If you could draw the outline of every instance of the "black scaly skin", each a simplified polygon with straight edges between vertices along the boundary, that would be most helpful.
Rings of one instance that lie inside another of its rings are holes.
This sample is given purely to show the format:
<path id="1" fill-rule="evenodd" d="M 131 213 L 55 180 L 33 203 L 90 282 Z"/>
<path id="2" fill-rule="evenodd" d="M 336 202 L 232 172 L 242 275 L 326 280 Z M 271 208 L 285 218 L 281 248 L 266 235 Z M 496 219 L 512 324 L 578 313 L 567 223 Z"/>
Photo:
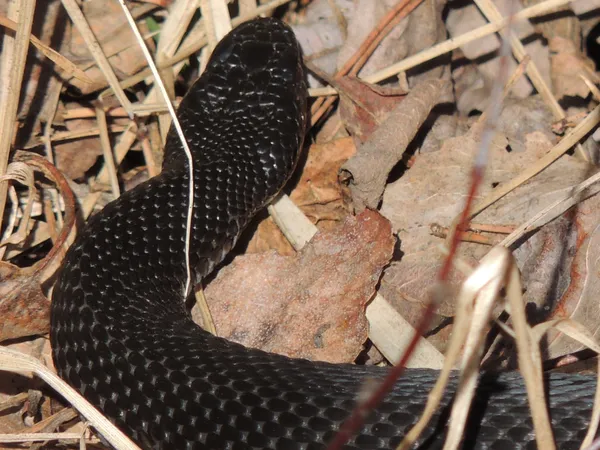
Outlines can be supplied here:
<path id="1" fill-rule="evenodd" d="M 351 410 L 364 380 L 383 376 L 383 369 L 295 360 L 246 348 L 208 334 L 194 324 L 184 306 L 184 244 L 188 171 L 176 133 L 169 133 L 163 172 L 105 207 L 101 213 L 93 217 L 70 250 L 53 295 L 51 340 L 58 373 L 145 449 L 260 449 L 322 449 Z M 193 262 L 196 281 L 207 274 L 220 262 L 254 214 L 280 190 L 295 167 L 306 124 L 306 92 L 299 48 L 291 29 L 273 19 L 261 19 L 241 25 L 219 44 L 204 75 L 195 83 L 179 108 L 179 118 L 193 152 L 196 182 L 192 242 Z M 517 449 L 534 448 L 526 397 L 518 374 L 505 374 L 481 384 L 464 448 L 491 449 Z M 392 449 L 407 429 L 417 420 L 437 373 L 425 370 L 409 370 L 347 448 Z M 592 404 L 594 381 L 591 377 L 553 375 L 550 398 L 557 439 L 560 449 L 575 449 L 583 436 Z M 422 448 L 440 448 L 444 433 L 442 420 L 438 417 L 426 434 Z"/>

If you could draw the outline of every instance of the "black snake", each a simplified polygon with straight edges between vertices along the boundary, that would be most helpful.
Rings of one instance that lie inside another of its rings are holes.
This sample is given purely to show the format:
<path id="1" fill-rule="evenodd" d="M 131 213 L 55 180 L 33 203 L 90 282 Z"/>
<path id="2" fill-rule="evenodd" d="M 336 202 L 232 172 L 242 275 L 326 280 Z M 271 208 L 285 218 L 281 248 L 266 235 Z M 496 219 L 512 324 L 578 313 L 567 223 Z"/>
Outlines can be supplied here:
<path id="1" fill-rule="evenodd" d="M 324 449 L 354 405 L 365 379 L 383 377 L 384 369 L 296 360 L 244 347 L 206 333 L 193 323 L 185 306 L 186 271 L 184 253 L 188 177 L 187 161 L 175 132 L 168 135 L 162 173 L 110 203 L 91 220 L 70 249 L 53 294 L 51 340 L 57 372 L 144 449 L 250 449 Z M 254 214 L 276 195 L 294 171 L 306 127 L 306 89 L 300 50 L 292 30 L 275 19 L 259 19 L 241 25 L 218 44 L 205 71 L 182 101 L 177 113 L 193 154 L 195 184 L 190 256 L 196 283 L 222 261 Z M 535 448 L 526 396 L 518 374 L 509 373 L 482 380 L 470 418 L 464 448 L 499 449 Z M 427 394 L 437 374 L 427 370 L 408 370 L 387 398 L 368 418 L 346 448 L 392 449 L 421 413 Z M 549 377 L 551 413 L 557 442 L 560 449 L 575 449 L 583 437 L 592 405 L 595 378 L 570 375 L 553 375 Z M 447 411 L 443 408 L 420 442 L 422 448 L 441 448 Z"/>

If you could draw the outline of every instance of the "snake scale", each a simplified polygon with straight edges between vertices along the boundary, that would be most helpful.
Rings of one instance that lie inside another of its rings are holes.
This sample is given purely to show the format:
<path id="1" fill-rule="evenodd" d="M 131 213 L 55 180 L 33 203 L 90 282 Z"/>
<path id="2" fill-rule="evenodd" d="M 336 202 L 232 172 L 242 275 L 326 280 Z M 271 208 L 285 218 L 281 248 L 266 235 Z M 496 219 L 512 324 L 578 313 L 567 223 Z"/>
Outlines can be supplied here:
<path id="1" fill-rule="evenodd" d="M 186 308 L 185 232 L 189 166 L 173 129 L 168 136 L 162 173 L 108 204 L 102 212 L 92 217 L 69 251 L 54 290 L 51 315 L 51 340 L 57 372 L 144 449 L 324 449 L 351 410 L 366 380 L 384 376 L 383 368 L 331 364 L 293 359 L 248 348 L 211 335 L 194 324 Z M 253 216 L 280 191 L 296 166 L 306 127 L 306 88 L 299 46 L 291 29 L 275 19 L 258 19 L 239 26 L 217 45 L 206 69 L 182 101 L 177 113 L 193 154 L 194 198 L 190 257 L 196 282 L 213 270 L 232 247 Z M 535 445 L 525 392 L 518 373 L 506 373 L 481 379 L 463 448 L 474 449 L 535 449 Z M 437 372 L 425 370 L 408 370 L 384 402 L 366 418 L 361 430 L 346 444 L 348 449 L 392 449 L 420 415 Z M 548 377 L 550 409 L 559 449 L 577 449 L 589 420 L 595 383 L 593 377 L 554 374 Z M 422 449 L 442 448 L 448 406 L 443 407 L 419 443 Z"/>

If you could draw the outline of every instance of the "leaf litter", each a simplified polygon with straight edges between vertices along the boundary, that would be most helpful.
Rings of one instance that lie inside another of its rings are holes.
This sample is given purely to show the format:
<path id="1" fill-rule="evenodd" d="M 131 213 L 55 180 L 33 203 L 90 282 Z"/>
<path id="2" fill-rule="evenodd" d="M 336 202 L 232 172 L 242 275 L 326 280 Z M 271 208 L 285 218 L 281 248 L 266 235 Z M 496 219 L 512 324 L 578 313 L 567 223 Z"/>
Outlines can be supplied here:
<path id="1" fill-rule="evenodd" d="M 352 362 L 363 350 L 368 330 L 365 308 L 376 294 L 408 325 L 417 326 L 427 307 L 432 287 L 442 265 L 445 241 L 431 232 L 433 226 L 447 236 L 465 204 L 473 161 L 477 158 L 482 133 L 472 116 L 489 108 L 490 92 L 504 63 L 511 73 L 527 51 L 532 57 L 505 102 L 491 142 L 485 177 L 475 200 L 484 201 L 551 152 L 583 118 L 592 132 L 598 127 L 593 111 L 598 106 L 589 89 L 599 83 L 598 56 L 584 53 L 600 21 L 593 1 L 580 0 L 565 8 L 562 1 L 523 3 L 541 16 L 559 6 L 564 14 L 511 23 L 513 59 L 505 63 L 496 55 L 503 38 L 492 31 L 432 60 L 423 55 L 422 64 L 391 74 L 394 67 L 448 44 L 447 35 L 460 40 L 474 29 L 517 11 L 509 0 L 448 5 L 441 1 L 415 1 L 311 0 L 285 17 L 294 27 L 311 67 L 311 91 L 318 96 L 329 83 L 340 92 L 340 108 L 336 108 L 335 97 L 313 103 L 314 139 L 290 197 L 320 230 L 302 251 L 289 244 L 270 219 L 264 220 L 246 248 L 254 254 L 239 255 L 209 283 L 206 293 L 218 333 L 267 350 L 316 359 Z M 165 126 L 157 121 L 164 108 L 152 93 L 152 79 L 116 2 L 108 0 L 83 4 L 83 14 L 101 47 L 95 61 L 105 58 L 112 68 L 94 63 L 80 22 L 74 27 L 58 1 L 36 7 L 31 41 L 55 50 L 55 66 L 31 59 L 21 89 L 20 126 L 3 135 L 3 144 L 47 154 L 68 177 L 85 218 L 112 193 L 101 194 L 109 182 L 144 179 L 145 167 L 156 167 Z M 448 348 L 452 319 L 459 317 L 460 286 L 504 235 L 547 209 L 544 222 L 509 244 L 519 271 L 531 325 L 548 321 L 558 328 L 538 325 L 535 343 L 544 332 L 543 358 L 556 358 L 576 352 L 582 345 L 565 336 L 575 336 L 592 349 L 600 331 L 600 312 L 594 295 L 598 292 L 598 188 L 593 184 L 579 193 L 567 211 L 555 208 L 575 187 L 597 173 L 598 142 L 589 136 L 569 143 L 573 150 L 478 214 L 471 229 L 483 244 L 463 243 L 454 257 L 456 269 L 450 275 L 427 337 L 440 351 Z M 49 202 L 22 227 L 31 233 L 18 248 L 5 252 L 4 266 L 16 284 L 5 274 L 0 290 L 16 292 L 3 298 L 3 339 L 8 347 L 17 348 L 6 339 L 19 338 L 18 349 L 40 359 L 39 334 L 47 331 L 47 300 L 57 260 L 41 280 L 26 288 L 30 273 L 23 255 L 44 262 L 43 242 L 55 238 L 62 211 L 72 215 L 73 205 Z M 190 44 L 170 43 L 159 33 L 162 26 L 190 27 L 175 39 L 184 40 L 193 34 L 198 47 L 217 40 L 206 33 L 229 27 L 229 18 L 207 16 L 207 20 L 222 22 L 205 29 L 191 14 L 178 18 L 183 0 L 175 0 L 169 12 L 156 2 L 130 4 L 147 41 L 169 69 L 169 89 L 178 96 L 198 72 L 206 55 L 185 60 Z M 7 39 L 14 39 L 15 18 L 7 0 L 0 4 Z M 107 111 L 108 124 L 98 123 L 96 113 L 74 121 L 61 119 L 83 109 Z M 133 110 L 157 111 L 136 122 L 110 115 L 118 109 Z M 284 1 L 248 6 L 240 1 L 240 12 L 248 16 L 288 3 Z M 12 207 L 11 223 L 26 222 L 19 200 Z M 113 150 L 118 176 L 110 161 L 103 163 L 101 137 L 105 149 Z M 128 90 L 128 97 L 114 98 L 107 85 L 120 92 L 117 81 Z M 563 124 L 560 137 L 552 132 L 556 120 Z M 6 45 L 0 55 L 3 65 L 10 54 Z M 381 353 L 369 352 L 372 362 L 381 361 Z M 378 317 L 368 319 L 371 330 L 378 327 Z M 489 317 L 498 317 L 503 307 L 495 306 Z M 339 72 L 350 58 L 356 64 Z M 510 346 L 501 353 L 511 361 Z M 42 413 L 45 422 L 53 412 L 48 409 Z M 369 85 L 367 80 L 385 81 L 380 85 Z M 394 16 L 405 8 L 405 19 Z M 0 403 L 11 399 L 0 393 Z M 6 152 L 4 161 L 15 161 Z"/>

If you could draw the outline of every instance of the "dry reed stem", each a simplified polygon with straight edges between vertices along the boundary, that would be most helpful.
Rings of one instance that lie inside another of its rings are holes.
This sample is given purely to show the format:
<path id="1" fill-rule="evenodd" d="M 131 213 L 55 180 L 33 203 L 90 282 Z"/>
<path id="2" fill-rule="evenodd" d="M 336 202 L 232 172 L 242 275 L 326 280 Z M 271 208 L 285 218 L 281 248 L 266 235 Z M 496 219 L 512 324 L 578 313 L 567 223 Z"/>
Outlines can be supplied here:
<path id="1" fill-rule="evenodd" d="M 487 237 L 478 232 L 468 231 L 461 231 L 460 236 L 461 242 L 469 242 L 476 243 L 484 245 L 495 245 L 493 241 L 492 241 Z M 442 226 L 438 224 L 430 224 L 430 234 L 443 239 L 447 239 L 451 232 L 449 228 Z"/>
<path id="2" fill-rule="evenodd" d="M 147 135 L 140 138 L 144 159 L 148 172 L 148 176 L 151 178 L 158 175 L 160 172 L 160 168 L 155 161 L 151 146 L 150 140 Z"/>
<path id="3" fill-rule="evenodd" d="M 358 76 L 358 73 L 362 68 L 386 36 L 406 17 L 418 6 L 422 3 L 422 0 L 412 0 L 398 11 L 391 10 L 392 15 L 389 21 L 383 21 L 379 23 L 376 30 L 377 34 L 371 38 L 371 34 L 369 37 L 362 45 L 366 44 L 366 48 L 358 55 L 358 59 L 353 64 L 347 75 L 353 77 Z"/>
<path id="4" fill-rule="evenodd" d="M 332 77 L 334 79 L 339 79 L 351 73 L 355 74 L 361 69 L 380 42 L 393 28 L 399 21 L 406 17 L 423 1 L 421 0 L 400 0 L 379 22 L 367 36 L 355 52 Z M 311 107 L 311 124 L 314 125 L 326 114 L 336 100 L 333 96 L 327 99 L 318 98 Z M 394 26 L 388 27 L 391 23 Z"/>
<path id="5" fill-rule="evenodd" d="M 192 55 L 207 46 L 208 42 L 203 20 L 200 20 L 189 33 L 185 35 L 176 54 L 171 57 L 166 57 L 157 65 L 161 70 L 181 63 Z M 292 0 L 274 0 L 260 6 L 252 13 L 241 15 L 231 19 L 232 28 L 259 15 L 268 13 L 280 6 Z M 144 69 L 138 73 L 120 82 L 121 88 L 126 88 L 138 83 L 141 81 L 153 76 L 150 69 Z M 113 90 L 109 87 L 102 95 L 107 95 Z M 160 112 L 164 112 L 164 106 L 161 106 Z M 174 68 L 176 74 L 178 70 Z"/>
<path id="6" fill-rule="evenodd" d="M 232 30 L 231 17 L 230 19 L 227 3 L 223 0 L 199 0 L 202 14 L 205 19 L 205 28 L 208 39 L 208 45 L 211 52 L 217 44 L 228 32 Z"/>
<path id="7" fill-rule="evenodd" d="M 532 339 L 535 343 L 539 352 L 540 339 L 545 335 L 549 329 L 554 328 L 582 344 L 600 355 L 600 346 L 595 339 L 592 333 L 580 323 L 570 319 L 567 318 L 563 319 L 556 319 L 536 325 L 531 330 Z M 600 419 L 600 383 L 597 383 L 594 399 L 594 405 L 591 416 L 588 431 L 580 447 L 582 449 L 588 447 L 592 442 L 597 432 Z M 598 368 L 597 373 L 600 374 L 600 359 L 598 359 Z"/>
<path id="8" fill-rule="evenodd" d="M 257 0 L 238 0 L 240 15 L 249 14 L 253 13 L 256 8 L 257 8 L 258 4 L 257 5 Z"/>
<path id="9" fill-rule="evenodd" d="M 39 40 L 35 35 L 31 34 L 29 38 L 32 45 L 33 45 L 44 55 L 65 72 L 60 75 L 66 78 L 74 77 L 86 83 L 92 83 L 92 80 L 76 65 L 56 51 Z M 3 16 L 0 16 L 0 25 L 17 32 L 18 25 L 16 22 Z"/>
<path id="10" fill-rule="evenodd" d="M 27 56 L 36 0 L 13 0 L 9 5 L 9 15 L 18 13 L 17 21 L 18 27 L 14 39 L 5 35 L 3 50 L 1 57 L 3 63 L 0 72 L 0 78 L 9 82 L 2 82 L 2 90 L 0 94 L 0 102 L 2 106 L 0 113 L 0 175 L 4 175 L 6 172 L 15 130 L 15 126 Z M 8 187 L 8 183 L 0 183 L 0 223 L 2 223 L 5 209 Z"/>
<path id="11" fill-rule="evenodd" d="M 465 339 L 460 368 L 461 373 L 450 417 L 448 434 L 444 446 L 444 450 L 453 450 L 457 449 L 462 439 L 471 405 L 476 392 L 480 364 L 490 321 L 493 316 L 495 303 L 505 282 L 504 274 L 512 261 L 510 253 L 500 247 L 492 250 L 482 261 L 485 265 L 483 270 L 473 272 L 469 279 L 474 278 L 478 272 L 483 279 L 474 281 L 473 285 L 482 287 L 476 292 L 474 309 L 471 305 L 464 309 L 465 318 L 468 322 L 468 332 Z M 458 301 L 462 308 L 466 306 L 464 301 Z"/>
<path id="12" fill-rule="evenodd" d="M 98 127 L 100 131 L 100 141 L 104 159 L 104 167 L 107 168 L 109 178 L 112 192 L 114 198 L 118 198 L 120 195 L 120 191 L 118 177 L 108 131 L 108 127 L 105 113 L 100 107 L 95 109 Z"/>
<path id="13" fill-rule="evenodd" d="M 600 180 L 600 172 L 585 180 L 581 183 L 568 189 L 568 193 L 540 211 L 513 231 L 503 240 L 498 244 L 508 247 L 519 241 L 522 237 L 543 226 L 561 215 L 573 206 L 583 200 L 582 193 L 587 198 L 594 195 L 600 191 L 600 186 L 596 186 L 592 191 L 588 189 Z"/>
<path id="14" fill-rule="evenodd" d="M 82 130 L 54 132 L 49 138 L 50 142 L 58 142 L 83 138 L 97 136 L 99 136 L 101 132 L 100 128 L 96 127 L 92 127 Z M 127 127 L 120 125 L 109 125 L 107 128 L 109 133 L 116 133 L 124 131 Z M 40 139 L 34 139 L 31 144 L 22 149 L 26 150 L 35 147 L 45 142 L 45 138 Z"/>
<path id="15" fill-rule="evenodd" d="M 555 445 L 546 401 L 542 371 L 542 360 L 538 345 L 534 345 L 531 338 L 530 328 L 527 321 L 519 270 L 513 259 L 509 269 L 506 290 L 506 295 L 514 331 L 517 350 L 518 365 L 525 382 L 538 448 L 550 450 L 555 449 Z"/>
<path id="16" fill-rule="evenodd" d="M 128 151 L 137 139 L 137 126 L 134 122 L 130 122 L 122 132 L 115 147 L 114 154 L 114 159 L 117 166 L 123 159 Z M 100 171 L 93 184 L 95 185 L 100 184 L 106 184 L 110 183 L 110 176 L 111 178 L 110 170 L 107 164 L 105 164 Z"/>
<path id="17" fill-rule="evenodd" d="M 88 23 L 79 6 L 75 0 L 61 0 L 63 5 L 70 17 L 72 21 L 78 29 L 90 52 L 115 94 L 120 103 L 128 113 L 129 117 L 133 119 L 133 113 L 131 109 L 131 103 L 123 90 L 119 85 L 119 81 L 114 72 L 107 57 L 102 50 Z"/>
<path id="18" fill-rule="evenodd" d="M 474 206 L 470 216 L 472 218 L 525 182 L 542 171 L 565 153 L 576 144 L 594 128 L 600 123 L 600 106 L 598 106 L 589 113 L 587 117 L 574 128 L 555 146 L 544 156 L 531 166 L 526 169 L 510 181 L 498 186 L 488 195 Z"/>
<path id="19" fill-rule="evenodd" d="M 206 46 L 208 42 L 205 29 L 203 25 L 194 28 L 186 37 L 182 43 L 178 51 L 171 59 L 164 61 L 164 65 L 173 65 L 184 60 L 201 49 Z M 292 0 L 274 0 L 257 7 L 255 11 L 249 14 L 237 16 L 231 20 L 232 28 L 248 20 L 251 20 L 259 15 L 268 13 L 280 6 L 290 2 Z"/>
<path id="20" fill-rule="evenodd" d="M 194 16 L 199 5 L 199 0 L 179 0 L 171 5 L 169 9 L 169 18 L 162 24 L 160 34 L 161 38 L 157 46 L 155 61 L 159 66 L 174 55 L 177 49 L 181 43 Z M 166 69 L 170 67 L 161 67 L 161 69 Z"/>
<path id="21" fill-rule="evenodd" d="M 421 418 L 405 436 L 398 447 L 399 450 L 407 450 L 418 439 L 433 416 L 438 409 L 448 382 L 451 372 L 459 358 L 463 346 L 467 338 L 469 331 L 476 299 L 486 285 L 501 276 L 501 270 L 507 266 L 507 250 L 495 247 L 481 260 L 479 265 L 475 268 L 462 285 L 457 300 L 457 312 L 452 334 L 447 349 L 445 363 L 435 384 L 430 393 Z M 439 283 L 433 288 L 444 294 L 444 290 Z M 438 294 L 434 292 L 432 296 L 436 299 Z"/>
<path id="22" fill-rule="evenodd" d="M 579 74 L 579 76 L 585 83 L 588 87 L 593 97 L 596 101 L 600 102 L 600 89 L 590 80 L 587 76 L 583 74 Z"/>
<path id="23" fill-rule="evenodd" d="M 57 441 L 74 441 L 79 442 L 83 439 L 81 433 L 69 432 L 62 432 L 50 433 L 47 432 L 43 433 L 4 433 L 0 434 L 0 443 L 19 443 L 34 442 Z M 93 439 L 85 439 L 85 443 L 90 444 L 99 444 L 101 440 L 92 438 Z"/>
<path id="24" fill-rule="evenodd" d="M 29 399 L 29 392 L 21 392 L 8 398 L 0 403 L 0 412 L 13 407 L 20 406 L 24 403 Z"/>
<path id="25" fill-rule="evenodd" d="M 446 40 L 416 54 L 403 59 L 403 60 L 377 72 L 363 78 L 363 80 L 369 83 L 376 83 L 395 76 L 412 68 L 422 64 L 460 47 L 468 43 L 499 31 L 503 28 L 506 27 L 510 20 L 514 22 L 525 20 L 534 17 L 542 15 L 558 7 L 570 2 L 570 0 L 546 0 L 546 1 L 524 9 L 515 14 L 512 18 L 503 18 L 465 33 L 459 36 Z M 333 87 L 325 87 L 321 88 L 314 88 L 309 90 L 310 96 L 325 96 L 334 95 L 338 92 Z"/>
<path id="26" fill-rule="evenodd" d="M 527 65 L 527 74 L 532 83 L 554 115 L 557 120 L 565 118 L 566 114 L 554 96 L 550 88 L 546 83 L 534 62 Z M 494 3 L 490 0 L 473 0 L 477 5 L 486 18 L 491 22 L 501 21 L 503 17 Z M 528 55 L 521 41 L 513 32 L 509 31 L 509 37 L 513 53 L 516 59 L 520 62 Z M 589 161 L 589 157 L 579 144 L 577 146 L 577 152 L 584 160 Z"/>
<path id="27" fill-rule="evenodd" d="M 52 144 L 50 138 L 53 128 L 53 122 L 56 116 L 60 100 L 60 94 L 64 83 L 59 82 L 54 85 L 54 91 L 48 96 L 47 103 L 52 106 L 48 109 L 48 120 L 44 126 L 43 137 L 44 148 L 46 157 L 51 164 L 55 166 Z M 57 222 L 59 226 L 63 226 L 63 218 L 60 212 L 60 199 L 58 194 L 55 190 L 51 190 L 51 197 L 57 212 Z"/>

